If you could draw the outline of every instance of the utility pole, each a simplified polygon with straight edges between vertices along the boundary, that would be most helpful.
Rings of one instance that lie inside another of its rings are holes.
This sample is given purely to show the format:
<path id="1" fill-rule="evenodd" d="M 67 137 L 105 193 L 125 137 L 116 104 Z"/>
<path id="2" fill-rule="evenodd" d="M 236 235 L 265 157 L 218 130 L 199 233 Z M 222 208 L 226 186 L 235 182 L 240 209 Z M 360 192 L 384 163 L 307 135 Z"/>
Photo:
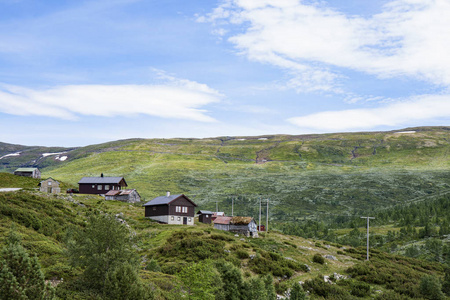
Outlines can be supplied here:
<path id="1" fill-rule="evenodd" d="M 216 212 L 218 212 L 218 201 L 216 201 Z"/>
<path id="2" fill-rule="evenodd" d="M 259 218 L 258 231 L 261 231 L 261 198 L 259 198 L 260 202 L 259 200 Z"/>
<path id="3" fill-rule="evenodd" d="M 234 216 L 234 195 L 232 198 L 232 210 L 231 215 Z"/>
<path id="4" fill-rule="evenodd" d="M 359 218 L 366 219 L 367 219 L 367 256 L 366 260 L 368 261 L 369 259 L 369 219 L 376 219 L 373 217 L 361 217 Z"/>
<path id="5" fill-rule="evenodd" d="M 269 202 L 270 198 L 268 198 L 267 202 L 266 217 L 266 227 L 265 229 L 267 233 L 268 231 L 268 227 L 269 211 Z"/>

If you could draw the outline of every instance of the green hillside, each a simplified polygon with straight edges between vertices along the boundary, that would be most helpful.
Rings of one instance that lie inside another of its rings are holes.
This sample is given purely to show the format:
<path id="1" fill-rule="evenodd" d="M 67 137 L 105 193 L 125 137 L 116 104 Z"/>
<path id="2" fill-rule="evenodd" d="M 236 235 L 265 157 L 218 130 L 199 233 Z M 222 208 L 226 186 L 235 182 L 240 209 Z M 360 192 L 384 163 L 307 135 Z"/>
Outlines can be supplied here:
<path id="1" fill-rule="evenodd" d="M 280 135 L 256 137 L 226 137 L 206 139 L 141 139 L 120 141 L 80 148 L 69 152 L 67 161 L 58 161 L 43 169 L 43 175 L 63 180 L 74 185 L 84 176 L 124 176 L 131 188 L 136 188 L 144 198 L 151 199 L 168 191 L 187 194 L 203 208 L 215 210 L 218 201 L 219 209 L 231 213 L 231 199 L 236 200 L 235 212 L 239 214 L 255 214 L 260 198 L 271 200 L 271 219 L 276 220 L 291 220 L 311 216 L 318 217 L 330 214 L 353 215 L 423 197 L 431 197 L 450 190 L 449 175 L 450 127 L 425 127 L 405 129 L 393 132 L 352 133 L 294 136 Z"/>
<path id="2" fill-rule="evenodd" d="M 173 225 L 160 225 L 143 218 L 144 211 L 140 206 L 114 201 L 106 201 L 97 196 L 73 195 L 50 195 L 26 190 L 17 192 L 0 193 L 0 246 L 4 243 L 13 222 L 22 238 L 25 248 L 31 253 L 37 254 L 47 279 L 57 284 L 57 295 L 62 299 L 103 299 L 102 296 L 91 292 L 87 294 L 75 284 L 82 270 L 70 266 L 65 252 L 66 246 L 65 242 L 68 229 L 76 230 L 85 227 L 88 215 L 106 213 L 124 220 L 138 238 L 135 250 L 141 258 L 140 276 L 145 284 L 152 286 L 153 294 L 156 299 L 178 299 L 186 293 L 186 289 L 178 289 L 186 283 L 182 279 L 183 270 L 198 264 L 206 264 L 220 274 L 221 264 L 238 267 L 245 282 L 252 282 L 260 275 L 273 274 L 274 286 L 278 294 L 283 295 L 296 281 L 305 281 L 303 287 L 310 292 L 310 299 L 423 299 L 424 295 L 420 287 L 422 279 L 426 275 L 438 279 L 444 276 L 443 264 L 392 255 L 375 250 L 371 252 L 371 261 L 365 261 L 365 249 L 346 247 L 333 243 L 303 239 L 299 237 L 284 235 L 276 231 L 261 234 L 260 238 L 247 238 L 213 229 L 211 225 L 199 224 L 190 227 Z M 327 283 L 322 279 L 325 274 L 334 284 Z"/>

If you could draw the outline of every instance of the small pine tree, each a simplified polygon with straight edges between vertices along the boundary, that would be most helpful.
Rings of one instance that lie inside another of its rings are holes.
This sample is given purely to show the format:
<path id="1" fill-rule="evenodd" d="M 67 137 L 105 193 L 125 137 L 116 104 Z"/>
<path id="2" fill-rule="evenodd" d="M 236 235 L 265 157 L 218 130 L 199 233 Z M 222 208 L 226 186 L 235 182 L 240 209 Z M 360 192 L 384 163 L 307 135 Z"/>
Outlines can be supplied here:
<path id="1" fill-rule="evenodd" d="M 263 279 L 265 286 L 267 298 L 267 300 L 276 300 L 277 298 L 273 281 L 273 278 L 271 274 L 268 274 L 264 276 Z"/>
<path id="2" fill-rule="evenodd" d="M 36 255 L 30 257 L 21 242 L 20 236 L 15 232 L 15 228 L 13 227 L 8 237 L 7 244 L 0 253 L 0 299 L 54 299 L 54 290 L 50 285 L 45 283 L 44 276 L 42 272 Z"/>
<path id="3" fill-rule="evenodd" d="M 446 268 L 444 277 L 442 285 L 442 291 L 448 296 L 450 296 L 450 266 Z"/>
<path id="4" fill-rule="evenodd" d="M 442 287 L 438 279 L 434 276 L 425 276 L 421 278 L 420 287 L 420 291 L 423 296 L 427 299 L 434 300 L 441 300 L 445 299 L 445 296 L 442 291 Z"/>
<path id="5" fill-rule="evenodd" d="M 232 264 L 228 262 L 224 261 L 220 261 L 216 263 L 216 267 L 220 274 L 223 284 L 223 290 L 224 298 L 228 300 L 238 300 L 242 299 L 241 294 L 245 293 L 244 292 L 244 282 L 242 276 L 241 270 Z"/>
<path id="6" fill-rule="evenodd" d="M 292 287 L 290 293 L 290 300 L 305 300 L 306 298 L 306 294 L 301 285 L 297 282 L 295 282 Z"/>
<path id="7" fill-rule="evenodd" d="M 267 292 L 266 292 L 264 280 L 260 277 L 259 276 L 255 276 L 246 281 L 244 285 L 245 287 L 245 292 L 243 296 L 243 299 L 250 300 L 266 300 L 267 298 Z"/>
<path id="8" fill-rule="evenodd" d="M 108 299 L 129 299 L 138 300 L 153 299 L 153 296 L 149 289 L 147 289 L 142 283 L 139 277 L 137 270 L 133 266 L 128 263 L 124 263 L 111 270 L 106 274 L 105 286 L 104 291 L 104 296 Z"/>

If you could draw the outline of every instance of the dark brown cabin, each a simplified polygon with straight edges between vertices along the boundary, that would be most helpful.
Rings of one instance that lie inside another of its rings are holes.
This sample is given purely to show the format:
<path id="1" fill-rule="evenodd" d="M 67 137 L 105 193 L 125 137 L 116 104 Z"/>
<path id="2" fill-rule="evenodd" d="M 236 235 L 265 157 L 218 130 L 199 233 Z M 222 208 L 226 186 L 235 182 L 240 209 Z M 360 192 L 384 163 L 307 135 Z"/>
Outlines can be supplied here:
<path id="1" fill-rule="evenodd" d="M 197 205 L 184 194 L 172 195 L 168 192 L 166 196 L 161 196 L 154 199 L 144 204 L 145 210 L 145 217 L 155 220 L 159 222 L 169 224 L 190 225 L 194 225 L 195 208 Z"/>
<path id="2" fill-rule="evenodd" d="M 210 224 L 213 213 L 210 211 L 203 210 L 199 210 L 197 213 L 199 218 L 199 222 L 206 223 L 206 224 Z"/>
<path id="3" fill-rule="evenodd" d="M 106 177 L 100 176 L 102 177 L 84 177 L 78 182 L 79 186 L 79 193 L 84 194 L 105 194 L 111 190 L 120 190 L 125 187 L 127 187 L 127 183 L 123 177 Z"/>

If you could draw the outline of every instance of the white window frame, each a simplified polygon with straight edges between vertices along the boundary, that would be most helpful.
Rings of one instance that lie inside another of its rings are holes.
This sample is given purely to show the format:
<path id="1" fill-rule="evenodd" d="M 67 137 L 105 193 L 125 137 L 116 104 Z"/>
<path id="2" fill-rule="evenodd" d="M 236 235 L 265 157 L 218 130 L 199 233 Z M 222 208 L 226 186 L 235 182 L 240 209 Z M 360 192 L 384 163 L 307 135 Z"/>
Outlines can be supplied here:
<path id="1" fill-rule="evenodd" d="M 109 185 L 105 185 L 105 190 L 109 190 Z"/>
<path id="2" fill-rule="evenodd" d="M 176 206 L 176 212 L 179 213 L 181 212 L 181 206 Z"/>
<path id="3" fill-rule="evenodd" d="M 102 190 L 102 185 L 98 185 L 97 188 L 97 190 Z"/>
<path id="4" fill-rule="evenodd" d="M 182 208 L 182 213 L 188 213 L 188 207 L 184 206 Z"/>

